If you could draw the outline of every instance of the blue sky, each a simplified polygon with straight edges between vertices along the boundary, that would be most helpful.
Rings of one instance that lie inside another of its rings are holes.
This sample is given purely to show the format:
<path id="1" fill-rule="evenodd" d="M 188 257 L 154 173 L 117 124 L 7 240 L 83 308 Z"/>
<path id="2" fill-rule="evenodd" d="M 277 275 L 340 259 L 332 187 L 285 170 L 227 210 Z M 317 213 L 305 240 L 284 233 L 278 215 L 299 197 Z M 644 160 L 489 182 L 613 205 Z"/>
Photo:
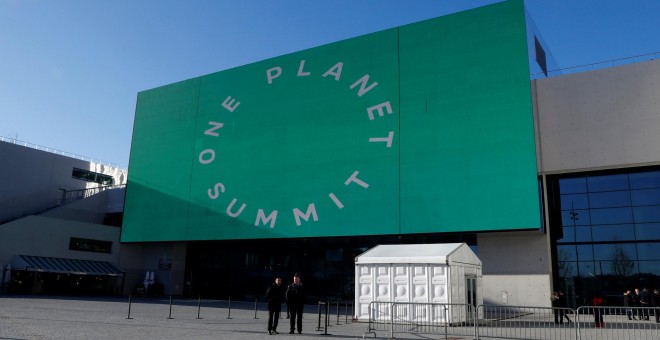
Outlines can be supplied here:
<path id="1" fill-rule="evenodd" d="M 122 166 L 128 165 L 136 96 L 140 91 L 324 44 L 493 3 L 498 0 L 343 0 L 323 1 L 301 0 L 206 0 L 97 0 L 0 0 L 0 136 L 7 137 Z M 567 68 L 660 52 L 660 0 L 525 0 L 527 9 L 560 68 Z"/>

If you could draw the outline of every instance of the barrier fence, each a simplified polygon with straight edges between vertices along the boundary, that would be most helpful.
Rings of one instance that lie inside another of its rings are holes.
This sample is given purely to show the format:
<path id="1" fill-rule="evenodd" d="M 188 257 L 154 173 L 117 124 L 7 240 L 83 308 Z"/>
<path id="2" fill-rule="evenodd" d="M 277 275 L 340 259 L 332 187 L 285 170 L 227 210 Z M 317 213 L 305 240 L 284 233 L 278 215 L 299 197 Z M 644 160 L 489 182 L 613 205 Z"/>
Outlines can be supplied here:
<path id="1" fill-rule="evenodd" d="M 619 340 L 626 339 L 645 340 L 660 339 L 660 307 L 648 308 L 636 307 L 584 306 L 577 309 L 517 306 L 502 306 L 482 305 L 475 307 L 468 304 L 415 303 L 372 302 L 369 307 L 369 317 L 368 328 L 362 338 L 372 333 L 375 338 L 378 332 L 385 333 L 393 339 L 397 333 L 416 334 L 435 334 L 447 340 L 450 335 L 480 339 L 490 338 L 507 339 L 615 339 Z"/>
<path id="2" fill-rule="evenodd" d="M 232 304 L 231 296 L 226 300 L 219 300 L 201 299 L 201 295 L 197 300 L 187 299 L 174 299 L 170 295 L 166 303 L 168 306 L 168 314 L 166 319 L 175 319 L 174 315 L 178 312 L 179 307 L 184 307 L 188 314 L 191 307 L 195 307 L 196 319 L 202 319 L 202 311 L 216 315 L 226 313 L 226 318 L 231 320 Z M 318 301 L 318 331 L 325 330 L 331 325 L 332 318 L 336 317 L 336 325 L 341 325 L 341 319 L 347 324 L 353 322 L 354 309 L 352 301 L 339 300 L 335 301 Z M 253 319 L 259 319 L 258 312 L 268 312 L 266 303 L 255 298 L 254 303 L 250 303 L 245 301 L 235 302 L 242 310 L 252 309 L 254 313 Z M 127 315 L 125 319 L 133 319 L 132 312 L 133 296 L 129 294 L 128 298 Z M 283 319 L 286 314 L 284 311 L 285 305 L 282 305 L 283 310 L 279 317 Z M 322 326 L 321 321 L 323 317 L 324 325 Z M 165 301 L 161 299 L 161 305 Z"/>

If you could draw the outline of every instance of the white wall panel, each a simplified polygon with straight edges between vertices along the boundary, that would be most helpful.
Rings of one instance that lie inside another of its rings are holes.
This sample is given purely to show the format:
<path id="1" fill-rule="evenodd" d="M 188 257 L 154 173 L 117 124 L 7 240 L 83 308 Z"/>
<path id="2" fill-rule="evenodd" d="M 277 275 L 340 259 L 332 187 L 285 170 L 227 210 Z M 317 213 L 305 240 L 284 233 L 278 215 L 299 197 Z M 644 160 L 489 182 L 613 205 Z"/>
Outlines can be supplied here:
<path id="1" fill-rule="evenodd" d="M 548 306 L 550 301 L 551 279 L 548 244 L 545 235 L 538 232 L 507 232 L 504 233 L 479 234 L 477 240 L 479 247 L 479 256 L 482 260 L 483 266 L 483 299 L 485 304 L 500 304 L 520 306 Z M 504 294 L 507 298 L 503 299 Z"/>
<path id="2" fill-rule="evenodd" d="M 410 283 L 409 267 L 405 265 L 393 265 L 394 275 L 393 279 L 394 281 L 394 302 L 405 302 L 409 301 Z"/>
<path id="3" fill-rule="evenodd" d="M 593 71 L 537 80 L 535 84 L 536 111 L 539 134 L 536 141 L 540 143 L 540 171 L 547 173 L 569 172 L 590 169 L 620 168 L 642 165 L 660 164 L 660 70 L 660 59 Z"/>
<path id="4" fill-rule="evenodd" d="M 392 286 L 391 267 L 381 265 L 376 267 L 376 297 L 375 301 L 392 301 Z"/>
<path id="5" fill-rule="evenodd" d="M 431 274 L 431 281 L 430 286 L 431 302 L 436 303 L 447 303 L 448 299 L 447 292 L 448 294 L 447 284 L 446 267 L 442 266 L 433 266 L 430 268 Z"/>

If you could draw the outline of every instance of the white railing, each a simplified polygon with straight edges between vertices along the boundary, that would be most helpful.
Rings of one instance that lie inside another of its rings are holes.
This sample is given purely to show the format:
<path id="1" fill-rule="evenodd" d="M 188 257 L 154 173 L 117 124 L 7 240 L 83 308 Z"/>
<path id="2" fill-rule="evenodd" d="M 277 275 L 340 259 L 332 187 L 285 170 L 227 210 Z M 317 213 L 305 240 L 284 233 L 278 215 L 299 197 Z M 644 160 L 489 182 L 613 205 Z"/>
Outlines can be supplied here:
<path id="1" fill-rule="evenodd" d="M 103 186 L 92 188 L 76 190 L 66 191 L 57 203 L 58 206 L 67 204 L 78 201 L 85 198 L 92 196 L 106 190 L 122 188 L 126 186 L 125 184 L 119 184 L 121 185 Z"/>
<path id="2" fill-rule="evenodd" d="M 118 169 L 127 170 L 127 166 L 122 166 L 112 163 L 106 162 L 88 157 L 75 154 L 48 147 L 42 146 L 35 144 L 23 141 L 17 139 L 0 136 L 0 142 L 5 142 L 26 147 L 55 154 L 76 159 L 81 160 L 92 163 L 99 164 L 107 166 Z"/>

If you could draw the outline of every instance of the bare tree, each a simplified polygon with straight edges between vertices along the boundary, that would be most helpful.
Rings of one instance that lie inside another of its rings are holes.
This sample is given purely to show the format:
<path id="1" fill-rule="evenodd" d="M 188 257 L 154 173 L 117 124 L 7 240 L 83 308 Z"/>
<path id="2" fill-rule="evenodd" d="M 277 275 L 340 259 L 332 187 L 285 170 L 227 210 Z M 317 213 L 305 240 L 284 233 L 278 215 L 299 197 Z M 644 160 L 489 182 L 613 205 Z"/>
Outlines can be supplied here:
<path id="1" fill-rule="evenodd" d="M 558 248 L 558 268 L 559 276 L 563 279 L 565 279 L 573 276 L 574 267 L 572 265 L 571 259 L 571 255 L 569 251 L 563 248 Z"/>
<path id="2" fill-rule="evenodd" d="M 634 266 L 634 262 L 625 250 L 625 249 L 619 246 L 616 246 L 613 251 L 612 254 L 611 270 L 614 275 L 619 276 L 629 276 L 633 271 Z"/>

